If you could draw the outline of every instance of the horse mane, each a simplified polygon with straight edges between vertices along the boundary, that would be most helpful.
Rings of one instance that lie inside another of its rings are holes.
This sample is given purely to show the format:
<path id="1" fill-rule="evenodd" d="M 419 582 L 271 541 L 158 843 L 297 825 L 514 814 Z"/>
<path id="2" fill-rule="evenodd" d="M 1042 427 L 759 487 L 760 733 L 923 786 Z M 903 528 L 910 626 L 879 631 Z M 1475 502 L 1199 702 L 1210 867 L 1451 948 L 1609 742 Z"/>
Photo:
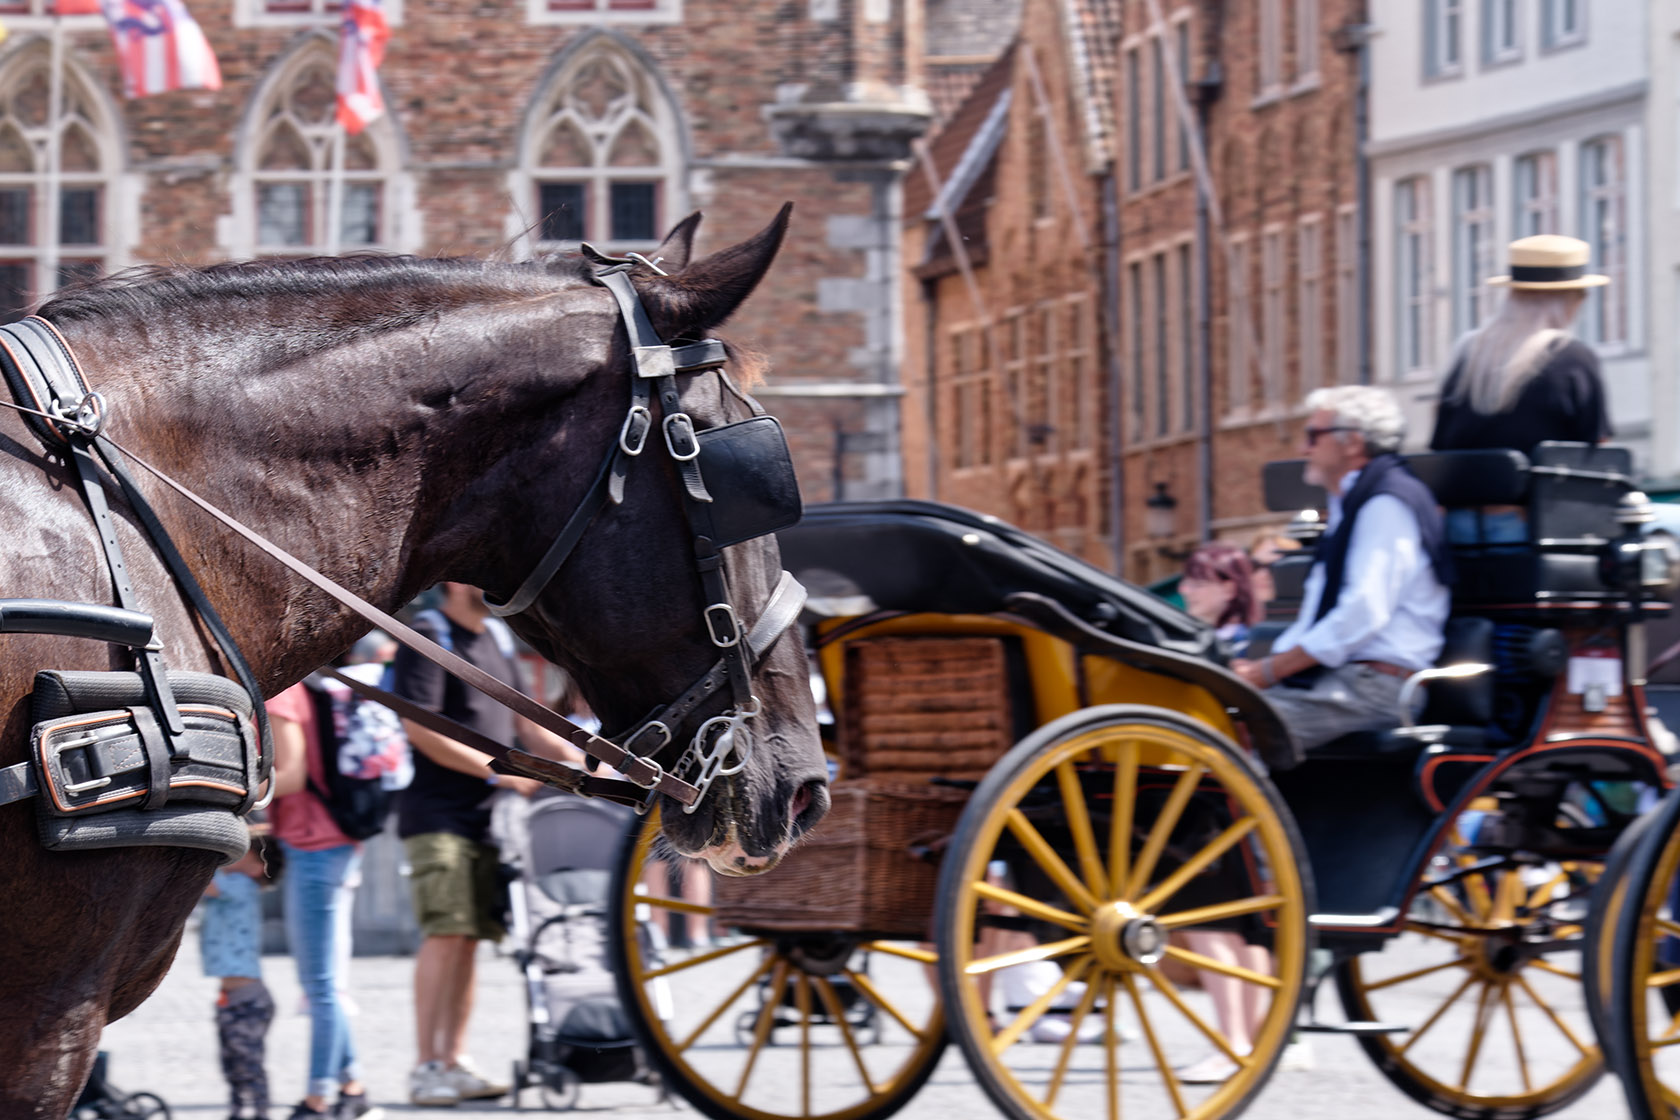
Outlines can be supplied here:
<path id="1" fill-rule="evenodd" d="M 182 310 L 202 310 L 207 302 L 249 304 L 254 301 L 296 298 L 362 302 L 355 297 L 371 297 L 397 319 L 406 320 L 419 303 L 436 306 L 550 294 L 587 281 L 587 262 L 576 254 L 516 264 L 468 257 L 429 257 L 368 252 L 337 257 L 277 258 L 222 262 L 200 267 L 165 264 L 142 264 L 66 287 L 36 312 L 57 324 L 125 318 L 144 320 Z"/>

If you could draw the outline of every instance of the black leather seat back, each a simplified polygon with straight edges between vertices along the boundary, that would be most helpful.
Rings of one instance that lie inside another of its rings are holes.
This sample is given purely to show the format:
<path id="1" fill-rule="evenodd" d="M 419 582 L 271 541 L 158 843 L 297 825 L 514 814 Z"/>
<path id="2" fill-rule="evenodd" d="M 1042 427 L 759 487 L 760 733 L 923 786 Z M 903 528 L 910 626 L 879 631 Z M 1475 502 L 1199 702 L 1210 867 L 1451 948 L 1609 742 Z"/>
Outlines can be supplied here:
<path id="1" fill-rule="evenodd" d="M 1468 678 L 1431 681 L 1427 686 L 1427 698 L 1420 723 L 1484 727 L 1493 721 L 1495 675 L 1490 671 Z M 1493 665 L 1495 625 L 1486 618 L 1458 616 L 1449 618 L 1444 629 L 1444 645 L 1436 664 L 1441 667 L 1467 663 Z"/>
<path id="2" fill-rule="evenodd" d="M 1453 508 L 1473 506 L 1522 504 L 1529 494 L 1529 461 L 1523 454 L 1509 449 L 1419 453 L 1404 456 L 1407 467 L 1428 487 L 1443 507 Z M 1269 462 L 1263 467 L 1263 489 L 1268 509 L 1281 512 L 1326 508 L 1327 500 L 1323 487 L 1306 483 L 1302 477 L 1305 461 L 1298 459 Z"/>

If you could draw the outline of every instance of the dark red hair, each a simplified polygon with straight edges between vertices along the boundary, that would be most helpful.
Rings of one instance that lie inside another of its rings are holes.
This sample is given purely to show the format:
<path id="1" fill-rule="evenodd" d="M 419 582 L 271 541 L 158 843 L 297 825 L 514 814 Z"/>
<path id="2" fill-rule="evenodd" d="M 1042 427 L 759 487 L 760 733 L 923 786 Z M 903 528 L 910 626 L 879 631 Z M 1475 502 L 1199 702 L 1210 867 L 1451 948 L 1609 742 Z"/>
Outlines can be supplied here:
<path id="1" fill-rule="evenodd" d="M 1246 624 L 1254 617 L 1256 606 L 1253 578 L 1254 568 L 1248 553 L 1236 546 L 1218 541 L 1205 543 L 1197 547 L 1186 560 L 1183 574 L 1187 577 L 1207 581 L 1223 580 L 1232 583 L 1233 596 L 1214 625 L 1219 628 L 1234 622 Z"/>

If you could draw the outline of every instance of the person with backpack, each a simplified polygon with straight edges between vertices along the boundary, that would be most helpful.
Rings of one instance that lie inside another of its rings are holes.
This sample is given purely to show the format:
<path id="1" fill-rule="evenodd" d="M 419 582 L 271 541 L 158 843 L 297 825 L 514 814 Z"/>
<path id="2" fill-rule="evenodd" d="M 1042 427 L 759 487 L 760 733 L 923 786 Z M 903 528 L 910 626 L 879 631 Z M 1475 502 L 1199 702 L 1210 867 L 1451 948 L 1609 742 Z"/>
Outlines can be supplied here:
<path id="1" fill-rule="evenodd" d="M 345 809 L 333 796 L 338 766 L 328 767 L 323 748 L 323 726 L 332 735 L 330 720 L 324 720 L 313 690 L 300 682 L 267 701 L 275 755 L 275 797 L 269 811 L 273 833 L 285 855 L 287 869 L 282 888 L 288 942 L 312 1020 L 306 1092 L 291 1114 L 291 1120 L 376 1120 L 383 1111 L 369 1105 L 348 1020 L 338 991 L 341 987 L 339 938 L 347 936 L 354 886 L 359 882 L 360 844 L 335 819 L 334 809 Z M 339 1094 L 336 1103 L 328 1100 L 335 1088 Z"/>

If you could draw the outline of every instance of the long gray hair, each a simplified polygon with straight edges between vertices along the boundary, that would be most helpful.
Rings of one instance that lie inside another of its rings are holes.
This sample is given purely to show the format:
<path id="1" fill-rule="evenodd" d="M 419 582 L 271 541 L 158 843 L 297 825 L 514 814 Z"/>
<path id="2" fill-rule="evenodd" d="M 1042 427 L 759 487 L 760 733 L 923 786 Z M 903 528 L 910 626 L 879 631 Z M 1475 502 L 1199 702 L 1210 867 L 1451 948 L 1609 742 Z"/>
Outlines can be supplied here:
<path id="1" fill-rule="evenodd" d="M 1525 386 L 1543 369 L 1553 354 L 1570 340 L 1567 329 L 1579 310 L 1586 293 L 1579 289 L 1554 290 L 1511 288 L 1494 318 L 1459 344 L 1457 364 L 1461 367 L 1449 400 L 1468 403 L 1477 413 L 1494 414 L 1510 407 Z"/>

